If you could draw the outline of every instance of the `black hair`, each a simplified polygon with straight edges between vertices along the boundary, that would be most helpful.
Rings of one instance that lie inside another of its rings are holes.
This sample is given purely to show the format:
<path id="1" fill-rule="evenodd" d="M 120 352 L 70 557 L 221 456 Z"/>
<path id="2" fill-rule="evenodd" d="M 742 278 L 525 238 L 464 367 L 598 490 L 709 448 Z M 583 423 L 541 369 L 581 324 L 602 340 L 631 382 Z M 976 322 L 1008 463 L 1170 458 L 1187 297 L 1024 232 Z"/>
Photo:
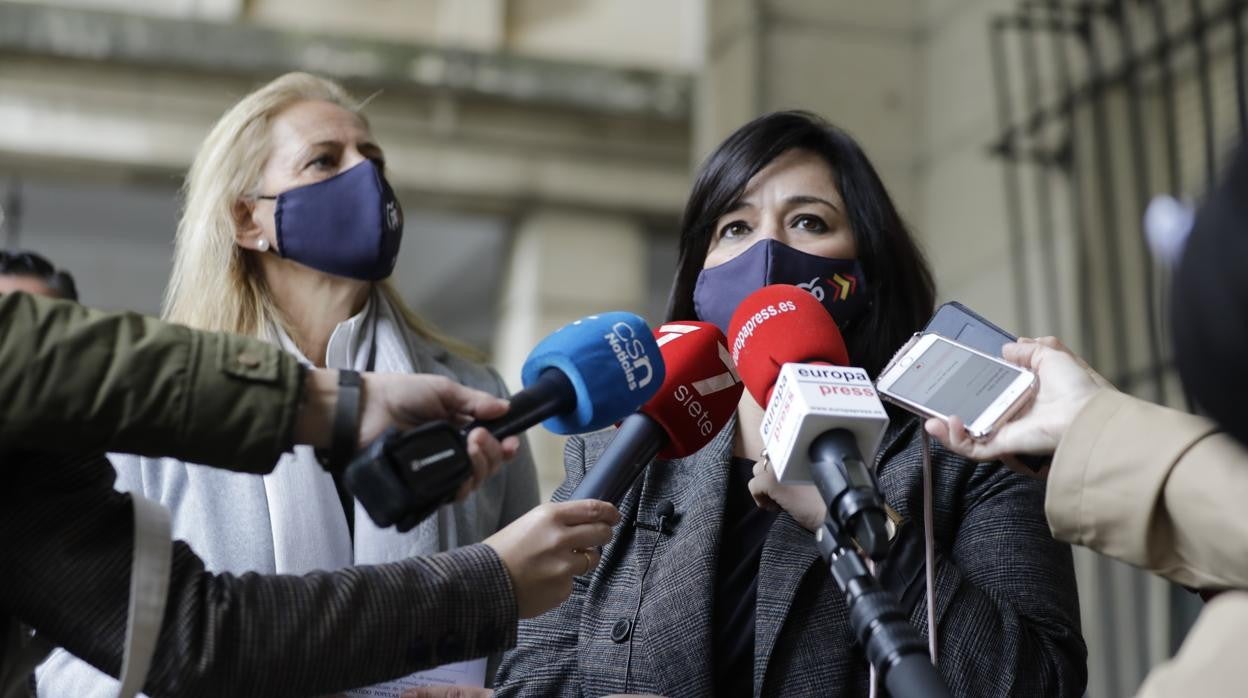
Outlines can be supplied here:
<path id="1" fill-rule="evenodd" d="M 1248 444 L 1248 412 L 1241 397 L 1248 386 L 1248 370 L 1242 358 L 1248 349 L 1248 323 L 1244 320 L 1248 304 L 1248 275 L 1243 274 L 1248 257 L 1248 239 L 1245 228 L 1248 223 L 1248 149 L 1242 146 L 1234 154 L 1228 167 L 1196 215 L 1174 275 L 1169 312 L 1175 362 L 1183 387 L 1202 414 L 1209 416 L 1242 444 Z"/>
<path id="2" fill-rule="evenodd" d="M 67 271 L 57 270 L 44 256 L 28 251 L 12 251 L 0 250 L 0 274 L 12 276 L 22 276 L 38 279 L 47 285 L 52 292 L 62 299 L 78 301 L 78 294 L 73 277 Z"/>
<path id="3" fill-rule="evenodd" d="M 936 296 L 933 277 L 925 259 L 876 172 L 860 146 L 847 133 L 808 111 L 781 111 L 762 116 L 736 130 L 706 159 L 698 174 L 684 212 L 680 233 L 678 266 L 668 306 L 667 320 L 697 319 L 692 298 L 696 280 L 703 267 L 717 220 L 737 204 L 749 180 L 781 154 L 793 149 L 807 150 L 826 159 L 845 205 L 872 302 L 863 316 L 842 329 L 852 362 L 876 377 L 891 357 L 913 333 L 920 330 L 932 315 Z"/>

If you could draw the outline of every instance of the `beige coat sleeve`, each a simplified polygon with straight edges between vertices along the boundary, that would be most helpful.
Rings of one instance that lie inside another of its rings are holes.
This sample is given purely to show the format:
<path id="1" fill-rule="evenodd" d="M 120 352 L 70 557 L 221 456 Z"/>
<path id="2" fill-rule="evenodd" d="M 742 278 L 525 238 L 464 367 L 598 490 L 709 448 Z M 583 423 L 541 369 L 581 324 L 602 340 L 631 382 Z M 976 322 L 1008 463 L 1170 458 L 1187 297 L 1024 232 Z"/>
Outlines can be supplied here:
<path id="1" fill-rule="evenodd" d="M 1248 520 L 1238 515 L 1248 498 L 1248 451 L 1207 420 L 1108 390 L 1087 404 L 1057 449 L 1049 477 L 1045 508 L 1053 535 L 1163 576 L 1182 585 L 1203 588 L 1248 588 Z"/>
<path id="2" fill-rule="evenodd" d="M 1207 604 L 1176 657 L 1152 670 L 1138 693 L 1138 698 L 1159 698 L 1201 696 L 1228 696 L 1243 695 L 1248 684 L 1248 662 L 1244 661 L 1242 642 L 1248 628 L 1248 592 L 1224 592 Z"/>

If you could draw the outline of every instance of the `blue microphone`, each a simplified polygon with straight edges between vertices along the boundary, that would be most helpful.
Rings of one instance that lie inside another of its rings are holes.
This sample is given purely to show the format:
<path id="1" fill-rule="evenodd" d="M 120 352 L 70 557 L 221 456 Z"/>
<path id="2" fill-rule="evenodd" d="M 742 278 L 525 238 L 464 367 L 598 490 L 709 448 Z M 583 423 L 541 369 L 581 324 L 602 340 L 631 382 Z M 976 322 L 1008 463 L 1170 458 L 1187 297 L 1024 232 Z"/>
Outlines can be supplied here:
<path id="1" fill-rule="evenodd" d="M 523 389 L 512 396 L 508 412 L 499 418 L 477 422 L 460 429 L 440 420 L 407 432 L 390 431 L 373 443 L 347 467 L 344 476 L 348 488 L 379 527 L 394 525 L 402 532 L 410 529 L 450 499 L 472 471 L 466 451 L 466 433 L 480 425 L 500 440 L 542 423 L 555 434 L 574 434 L 602 429 L 635 412 L 657 393 L 665 378 L 665 368 L 658 344 L 643 317 L 628 312 L 612 312 L 579 319 L 549 335 L 533 350 L 522 368 Z"/>
<path id="2" fill-rule="evenodd" d="M 521 378 L 526 389 L 512 397 L 511 412 L 517 412 L 515 400 L 530 390 L 558 394 L 564 409 L 545 414 L 525 426 L 530 426 L 540 420 L 549 431 L 564 435 L 594 431 L 612 425 L 638 409 L 657 393 L 665 378 L 665 366 L 656 339 L 643 318 L 629 312 L 610 312 L 578 320 L 554 332 L 537 345 L 522 367 Z M 544 387 L 555 382 L 560 387 Z M 494 434 L 500 438 L 508 434 Z"/>

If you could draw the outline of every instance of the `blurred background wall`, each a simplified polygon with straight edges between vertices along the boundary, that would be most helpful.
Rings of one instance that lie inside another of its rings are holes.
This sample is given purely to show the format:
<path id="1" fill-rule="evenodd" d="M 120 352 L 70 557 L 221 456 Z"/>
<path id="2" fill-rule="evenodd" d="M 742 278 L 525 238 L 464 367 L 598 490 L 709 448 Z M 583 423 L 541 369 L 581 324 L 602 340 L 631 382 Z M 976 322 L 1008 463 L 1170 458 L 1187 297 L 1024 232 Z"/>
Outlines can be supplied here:
<path id="1" fill-rule="evenodd" d="M 395 280 L 412 305 L 450 333 L 491 352 L 502 375 L 518 389 L 519 366 L 534 342 L 563 323 L 595 311 L 620 308 L 660 321 L 674 267 L 679 214 L 696 164 L 731 130 L 766 110 L 800 107 L 821 113 L 859 137 L 930 257 L 943 300 L 958 299 L 1007 328 L 1029 335 L 1059 334 L 1123 389 L 1183 407 L 1165 339 L 1165 272 L 1145 252 L 1139 219 L 1149 196 L 1162 192 L 1198 199 L 1245 122 L 1242 5 L 1236 0 L 418 0 L 0 0 L 0 199 L 2 244 L 37 249 L 75 274 L 86 303 L 157 314 L 169 270 L 182 175 L 213 120 L 250 89 L 288 70 L 309 70 L 342 80 L 359 96 L 375 95 L 367 110 L 409 217 Z M 1199 607 L 1194 595 L 1083 551 L 1076 551 L 1093 696 L 1128 695 L 1151 665 L 1171 655 Z M 546 493 L 562 480 L 560 440 L 534 431 L 532 438 Z"/>

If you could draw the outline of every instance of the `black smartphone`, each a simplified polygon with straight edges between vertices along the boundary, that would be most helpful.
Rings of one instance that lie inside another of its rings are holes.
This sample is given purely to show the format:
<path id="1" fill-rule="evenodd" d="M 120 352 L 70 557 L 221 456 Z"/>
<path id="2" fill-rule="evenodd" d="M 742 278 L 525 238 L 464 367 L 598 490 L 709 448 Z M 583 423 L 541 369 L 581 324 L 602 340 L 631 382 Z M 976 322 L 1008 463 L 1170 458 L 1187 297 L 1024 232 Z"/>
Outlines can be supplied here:
<path id="1" fill-rule="evenodd" d="M 966 306 L 956 301 L 950 301 L 939 307 L 923 331 L 925 333 L 934 333 L 986 354 L 1000 358 L 1004 344 L 1016 341 L 1017 337 L 984 318 Z"/>

